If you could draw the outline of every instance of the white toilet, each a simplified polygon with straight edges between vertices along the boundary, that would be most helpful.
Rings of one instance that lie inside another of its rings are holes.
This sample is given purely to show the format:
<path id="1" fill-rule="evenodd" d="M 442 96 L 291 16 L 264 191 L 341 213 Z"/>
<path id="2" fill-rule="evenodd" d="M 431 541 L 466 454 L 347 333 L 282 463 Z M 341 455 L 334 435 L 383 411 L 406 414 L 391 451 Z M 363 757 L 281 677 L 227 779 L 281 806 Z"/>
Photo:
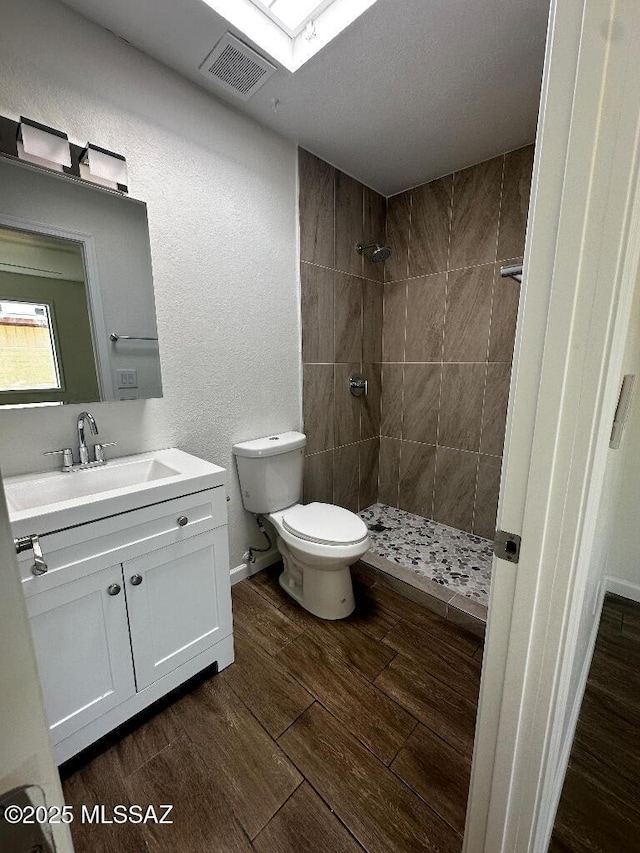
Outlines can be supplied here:
<path id="1" fill-rule="evenodd" d="M 366 524 L 351 511 L 331 504 L 319 503 L 301 504 L 305 435 L 292 431 L 240 443 L 233 446 L 240 481 L 243 505 L 250 513 L 263 516 L 273 524 L 277 532 L 277 546 L 283 558 L 284 570 L 279 579 L 281 587 L 304 608 L 320 618 L 335 620 L 349 616 L 355 605 L 349 567 L 367 551 L 370 544 Z"/>

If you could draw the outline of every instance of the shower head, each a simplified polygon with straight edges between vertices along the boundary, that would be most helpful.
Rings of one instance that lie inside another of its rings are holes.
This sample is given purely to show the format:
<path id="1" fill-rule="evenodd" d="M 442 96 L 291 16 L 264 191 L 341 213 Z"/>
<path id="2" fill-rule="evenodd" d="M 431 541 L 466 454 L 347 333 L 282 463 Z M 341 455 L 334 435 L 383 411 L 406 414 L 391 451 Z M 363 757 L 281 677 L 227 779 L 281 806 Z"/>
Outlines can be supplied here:
<path id="1" fill-rule="evenodd" d="M 363 254 L 364 251 L 373 248 L 373 250 L 368 258 L 374 263 L 386 261 L 392 255 L 392 249 L 387 246 L 381 246 L 377 243 L 373 243 L 365 245 L 360 243 L 356 247 L 357 254 Z"/>

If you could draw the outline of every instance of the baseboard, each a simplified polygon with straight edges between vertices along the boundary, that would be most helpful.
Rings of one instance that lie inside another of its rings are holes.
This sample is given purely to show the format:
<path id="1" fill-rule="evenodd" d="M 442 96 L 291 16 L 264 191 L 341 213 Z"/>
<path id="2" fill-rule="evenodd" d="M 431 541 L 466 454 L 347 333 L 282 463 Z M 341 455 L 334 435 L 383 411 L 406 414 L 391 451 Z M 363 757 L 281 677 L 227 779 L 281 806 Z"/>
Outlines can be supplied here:
<path id="1" fill-rule="evenodd" d="M 258 555 L 253 563 L 244 562 L 230 570 L 231 584 L 233 585 L 241 581 L 278 562 L 281 558 L 277 549 L 272 549 L 264 554 Z"/>
<path id="2" fill-rule="evenodd" d="M 620 596 L 636 602 L 640 602 L 640 585 L 612 576 L 606 576 L 605 581 L 605 585 L 606 591 Z"/>

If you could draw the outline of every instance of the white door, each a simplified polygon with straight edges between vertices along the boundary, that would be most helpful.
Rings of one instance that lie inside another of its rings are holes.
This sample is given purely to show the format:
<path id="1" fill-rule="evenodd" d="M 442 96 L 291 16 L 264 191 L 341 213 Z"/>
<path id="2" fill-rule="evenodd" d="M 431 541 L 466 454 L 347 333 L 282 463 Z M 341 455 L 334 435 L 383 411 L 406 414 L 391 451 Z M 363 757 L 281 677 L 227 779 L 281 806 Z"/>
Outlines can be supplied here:
<path id="1" fill-rule="evenodd" d="M 638 182 L 638 131 L 640 127 L 640 4 L 635 0 L 552 0 L 525 258 L 525 266 L 507 430 L 498 527 L 523 536 L 518 566 L 495 559 L 465 845 L 465 853 L 542 853 L 547 847 L 570 745 L 601 602 L 602 587 L 589 582 L 593 554 L 599 545 L 595 532 L 628 320 L 640 249 L 640 188 Z"/>
<path id="2" fill-rule="evenodd" d="M 230 634 L 232 629 L 227 547 L 227 527 L 220 528 L 162 548 L 123 564 L 137 687 L 140 691 Z"/>
<path id="3" fill-rule="evenodd" d="M 117 565 L 29 597 L 27 605 L 47 714 L 53 742 L 57 743 L 135 694 L 135 688 L 121 565 Z"/>

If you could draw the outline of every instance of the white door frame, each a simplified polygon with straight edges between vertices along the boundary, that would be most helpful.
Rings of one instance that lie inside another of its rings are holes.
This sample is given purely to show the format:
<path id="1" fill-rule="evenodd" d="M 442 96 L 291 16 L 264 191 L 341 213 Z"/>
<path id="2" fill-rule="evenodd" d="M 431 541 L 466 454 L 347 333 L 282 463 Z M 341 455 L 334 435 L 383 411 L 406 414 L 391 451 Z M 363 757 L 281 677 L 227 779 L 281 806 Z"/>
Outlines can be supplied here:
<path id="1" fill-rule="evenodd" d="M 525 259 L 525 267 L 508 418 L 498 527 L 523 535 L 518 566 L 495 560 L 464 853 L 544 853 L 548 844 L 573 732 L 566 724 L 567 711 L 581 699 L 586 673 L 570 687 L 570 679 L 581 650 L 576 646 L 582 617 L 596 620 L 602 589 L 586 601 L 587 580 L 595 542 L 595 519 L 599 504 L 632 298 L 640 261 L 640 192 L 638 186 L 638 130 L 640 123 L 640 5 L 634 0 L 552 0 Z"/>

